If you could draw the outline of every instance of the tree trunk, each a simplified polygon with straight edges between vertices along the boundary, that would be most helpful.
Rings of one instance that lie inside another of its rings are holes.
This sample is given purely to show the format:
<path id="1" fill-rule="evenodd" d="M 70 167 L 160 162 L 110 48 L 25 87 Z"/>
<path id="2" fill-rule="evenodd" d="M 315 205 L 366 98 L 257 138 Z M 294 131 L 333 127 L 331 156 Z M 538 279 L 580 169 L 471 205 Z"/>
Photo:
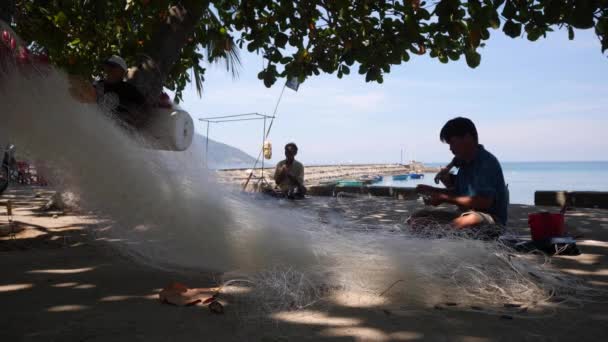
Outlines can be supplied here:
<path id="1" fill-rule="evenodd" d="M 149 42 L 145 49 L 146 54 L 139 64 L 130 70 L 128 77 L 128 81 L 137 87 L 137 88 L 145 97 L 148 105 L 152 105 L 156 103 L 161 92 L 165 81 L 172 68 L 179 60 L 182 49 L 187 45 L 188 39 L 193 33 L 204 12 L 209 7 L 209 1 L 182 1 L 182 5 L 174 5 L 169 7 L 168 12 L 168 16 L 166 22 L 160 25 L 159 29 Z"/>

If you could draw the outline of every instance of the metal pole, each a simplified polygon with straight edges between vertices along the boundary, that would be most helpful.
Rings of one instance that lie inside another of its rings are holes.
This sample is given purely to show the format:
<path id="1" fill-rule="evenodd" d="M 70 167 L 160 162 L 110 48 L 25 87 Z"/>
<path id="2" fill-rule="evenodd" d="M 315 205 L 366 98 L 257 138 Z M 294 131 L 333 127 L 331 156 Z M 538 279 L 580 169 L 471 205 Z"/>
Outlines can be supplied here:
<path id="1" fill-rule="evenodd" d="M 278 100 L 275 106 L 275 109 L 274 109 L 271 122 L 268 128 L 268 132 L 265 133 L 267 138 L 268 136 L 271 128 L 275 117 L 276 117 L 277 112 L 279 104 L 280 104 L 286 85 L 284 85 L 281 92 Z"/>
<path id="2" fill-rule="evenodd" d="M 266 117 L 264 116 L 263 130 L 263 134 L 262 139 L 263 137 L 262 144 L 262 152 L 264 149 L 264 145 L 266 137 Z M 264 177 L 264 166 L 265 162 L 264 161 L 265 157 L 266 156 L 262 155 L 262 172 L 261 174 L 263 179 Z"/>
<path id="3" fill-rule="evenodd" d="M 281 101 L 284 91 L 286 87 L 286 83 L 282 89 L 281 93 L 277 102 L 275 106 L 275 108 L 273 112 L 272 118 L 267 130 L 265 128 L 265 134 L 264 132 L 265 139 L 268 137 L 277 113 L 278 107 Z M 252 171 L 243 186 L 243 190 L 245 190 L 253 174 L 253 171 L 257 165 L 258 162 L 263 153 L 263 148 L 259 153 L 258 157 L 255 162 Z"/>
<path id="4" fill-rule="evenodd" d="M 208 170 L 208 159 L 209 141 L 209 132 L 210 122 L 208 121 L 207 120 L 206 138 L 206 142 L 205 159 L 205 166 Z"/>

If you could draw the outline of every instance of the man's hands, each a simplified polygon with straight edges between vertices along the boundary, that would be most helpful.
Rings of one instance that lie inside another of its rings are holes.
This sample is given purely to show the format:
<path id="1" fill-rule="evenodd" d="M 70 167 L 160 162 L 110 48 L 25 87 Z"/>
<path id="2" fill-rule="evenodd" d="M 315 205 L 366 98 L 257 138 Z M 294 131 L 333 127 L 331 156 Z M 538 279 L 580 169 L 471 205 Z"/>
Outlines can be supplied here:
<path id="1" fill-rule="evenodd" d="M 436 191 L 437 189 L 434 187 L 428 185 L 420 184 L 418 186 L 417 184 L 416 191 L 417 193 L 425 195 L 429 195 L 431 193 Z"/>
<path id="2" fill-rule="evenodd" d="M 278 183 L 282 182 L 286 179 L 288 179 L 292 181 L 296 178 L 289 173 L 289 167 L 285 164 L 278 168 L 277 169 L 275 175 L 275 182 Z"/>
<path id="3" fill-rule="evenodd" d="M 433 192 L 428 198 L 425 202 L 426 202 L 426 204 L 434 206 L 438 206 L 446 202 L 447 198 L 447 194 L 443 193 Z"/>
<path id="4" fill-rule="evenodd" d="M 448 196 L 445 192 L 445 189 L 436 188 L 428 185 L 421 184 L 416 187 L 416 192 L 423 195 L 424 201 L 427 205 L 437 206 L 441 204 L 446 202 Z"/>
<path id="5" fill-rule="evenodd" d="M 435 184 L 439 184 L 441 182 L 445 184 L 445 183 L 449 182 L 450 172 L 451 168 L 445 167 L 444 167 L 440 169 L 440 171 L 435 175 L 434 182 L 435 180 Z"/>
<path id="6" fill-rule="evenodd" d="M 457 196 L 448 189 L 438 188 L 421 184 L 416 187 L 416 192 L 422 195 L 424 200 L 425 204 L 435 206 L 445 203 L 453 204 L 457 206 L 462 210 L 482 210 L 490 208 L 494 200 L 492 197 L 478 196 Z"/>

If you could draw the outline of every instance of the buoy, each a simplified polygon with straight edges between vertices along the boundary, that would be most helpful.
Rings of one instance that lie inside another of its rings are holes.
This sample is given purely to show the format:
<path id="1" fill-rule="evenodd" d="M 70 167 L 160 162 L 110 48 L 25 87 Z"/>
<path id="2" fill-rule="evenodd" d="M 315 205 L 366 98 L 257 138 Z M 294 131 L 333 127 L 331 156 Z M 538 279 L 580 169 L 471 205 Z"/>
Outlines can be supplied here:
<path id="1" fill-rule="evenodd" d="M 272 158 L 272 146 L 270 141 L 265 141 L 263 146 L 264 158 L 268 160 Z"/>
<path id="2" fill-rule="evenodd" d="M 11 39 L 9 32 L 5 30 L 2 33 L 2 39 L 6 44 L 10 44 L 10 37 Z"/>

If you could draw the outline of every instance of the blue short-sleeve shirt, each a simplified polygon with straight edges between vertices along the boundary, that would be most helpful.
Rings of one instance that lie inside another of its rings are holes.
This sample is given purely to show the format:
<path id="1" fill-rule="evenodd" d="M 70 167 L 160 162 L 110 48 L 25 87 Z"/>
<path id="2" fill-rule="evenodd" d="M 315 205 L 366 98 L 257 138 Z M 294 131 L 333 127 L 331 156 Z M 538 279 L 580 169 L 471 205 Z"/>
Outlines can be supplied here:
<path id="1" fill-rule="evenodd" d="M 458 172 L 455 179 L 455 189 L 458 196 L 480 196 L 492 198 L 493 202 L 491 207 L 483 211 L 493 216 L 499 224 L 506 225 L 507 220 L 508 200 L 508 191 L 505 182 L 501 166 L 497 158 L 485 149 L 483 145 L 479 145 L 478 151 L 475 159 L 469 162 L 460 162 L 458 166 Z"/>

